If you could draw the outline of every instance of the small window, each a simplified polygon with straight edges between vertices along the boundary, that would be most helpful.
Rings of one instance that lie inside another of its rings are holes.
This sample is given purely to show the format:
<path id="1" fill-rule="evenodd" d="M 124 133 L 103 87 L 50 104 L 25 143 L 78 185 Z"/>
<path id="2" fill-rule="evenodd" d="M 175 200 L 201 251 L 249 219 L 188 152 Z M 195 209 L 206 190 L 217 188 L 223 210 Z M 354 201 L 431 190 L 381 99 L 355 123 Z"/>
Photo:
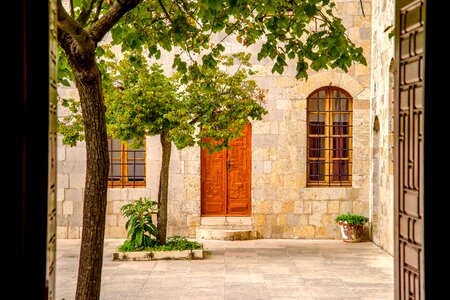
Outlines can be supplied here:
<path id="1" fill-rule="evenodd" d="M 145 170 L 145 147 L 134 150 L 128 147 L 126 143 L 122 142 L 118 139 L 108 138 L 108 144 L 110 165 L 108 179 L 108 187 L 113 188 L 122 188 L 145 187 L 146 183 Z"/>
<path id="2" fill-rule="evenodd" d="M 318 89 L 309 96 L 307 102 L 307 186 L 351 186 L 352 166 L 352 99 L 348 93 L 339 88 L 330 86 Z"/>

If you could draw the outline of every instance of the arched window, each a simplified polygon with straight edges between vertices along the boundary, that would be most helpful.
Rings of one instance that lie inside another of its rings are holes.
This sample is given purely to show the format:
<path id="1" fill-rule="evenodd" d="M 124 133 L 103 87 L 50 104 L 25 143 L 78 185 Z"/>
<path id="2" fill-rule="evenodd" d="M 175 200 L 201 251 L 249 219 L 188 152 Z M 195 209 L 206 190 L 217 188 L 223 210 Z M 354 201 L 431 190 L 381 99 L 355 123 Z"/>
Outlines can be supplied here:
<path id="1" fill-rule="evenodd" d="M 119 139 L 108 138 L 109 157 L 110 163 L 108 179 L 108 187 L 113 188 L 122 188 L 145 187 L 146 183 L 145 170 L 145 149 L 144 147 L 134 150 L 129 148 L 126 143 L 121 142 Z"/>
<path id="2" fill-rule="evenodd" d="M 307 99 L 307 186 L 351 186 L 352 172 L 352 97 L 345 91 L 337 87 L 330 86 L 321 88 L 313 92 Z"/>

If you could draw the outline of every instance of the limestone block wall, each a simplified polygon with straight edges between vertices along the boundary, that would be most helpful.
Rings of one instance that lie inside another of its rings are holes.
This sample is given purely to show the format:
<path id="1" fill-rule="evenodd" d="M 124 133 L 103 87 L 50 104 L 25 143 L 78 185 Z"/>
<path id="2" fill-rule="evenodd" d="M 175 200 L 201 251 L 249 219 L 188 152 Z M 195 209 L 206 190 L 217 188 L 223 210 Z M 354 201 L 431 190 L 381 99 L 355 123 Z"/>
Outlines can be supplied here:
<path id="1" fill-rule="evenodd" d="M 57 238 L 81 238 L 83 203 L 82 203 L 84 188 L 85 171 L 86 169 L 85 164 L 81 163 L 86 161 L 86 157 L 84 143 L 81 143 L 75 147 L 70 147 L 62 145 L 62 137 L 59 135 L 57 147 Z M 58 87 L 58 93 L 59 97 L 77 99 L 78 95 L 77 91 L 72 87 Z M 63 107 L 58 107 L 58 118 L 63 118 L 68 113 Z"/>
<path id="2" fill-rule="evenodd" d="M 288 76 L 266 76 L 257 79 L 269 89 L 267 106 L 269 113 L 264 119 L 253 124 L 253 221 L 259 237 L 266 238 L 339 238 L 339 231 L 333 219 L 339 214 L 350 212 L 368 215 L 369 209 L 369 168 L 370 164 L 369 149 L 369 88 L 356 80 L 351 71 L 347 74 L 337 71 L 320 72 L 320 74 L 312 74 L 307 82 L 298 81 Z M 354 122 L 353 149 L 353 178 L 352 187 L 306 187 L 306 97 L 316 89 L 330 84 L 343 88 L 352 95 L 354 100 L 353 109 Z M 369 76 L 369 71 L 365 70 L 366 76 Z M 365 71 L 361 67 L 361 75 Z"/>
<path id="3" fill-rule="evenodd" d="M 389 0 L 373 1 L 373 8 L 374 20 L 372 26 L 372 60 L 377 63 L 372 63 L 371 80 L 371 120 L 372 124 L 371 132 L 372 158 L 371 173 L 372 179 L 371 204 L 371 213 L 373 228 L 373 241 L 389 253 L 393 255 L 394 247 L 393 243 L 394 233 L 393 222 L 394 204 L 393 152 L 394 140 L 393 131 L 394 127 L 393 120 L 394 78 L 395 74 L 394 65 L 394 38 L 389 38 L 389 33 L 395 23 L 394 17 L 395 13 L 395 1 Z"/>

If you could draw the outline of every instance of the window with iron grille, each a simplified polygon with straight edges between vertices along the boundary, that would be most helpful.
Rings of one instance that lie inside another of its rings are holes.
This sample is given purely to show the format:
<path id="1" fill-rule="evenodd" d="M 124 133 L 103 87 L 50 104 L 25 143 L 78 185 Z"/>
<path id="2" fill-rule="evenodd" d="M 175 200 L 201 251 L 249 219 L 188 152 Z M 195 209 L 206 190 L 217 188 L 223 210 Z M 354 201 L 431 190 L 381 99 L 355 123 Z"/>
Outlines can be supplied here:
<path id="1" fill-rule="evenodd" d="M 108 179 L 108 187 L 113 188 L 122 188 L 145 187 L 146 183 L 145 170 L 145 147 L 140 148 L 135 150 L 128 147 L 126 143 L 122 142 L 118 139 L 108 138 L 108 144 L 110 165 Z"/>
<path id="2" fill-rule="evenodd" d="M 330 86 L 321 88 L 313 92 L 307 99 L 307 186 L 351 186 L 352 172 L 352 97 L 345 91 L 337 87 Z"/>

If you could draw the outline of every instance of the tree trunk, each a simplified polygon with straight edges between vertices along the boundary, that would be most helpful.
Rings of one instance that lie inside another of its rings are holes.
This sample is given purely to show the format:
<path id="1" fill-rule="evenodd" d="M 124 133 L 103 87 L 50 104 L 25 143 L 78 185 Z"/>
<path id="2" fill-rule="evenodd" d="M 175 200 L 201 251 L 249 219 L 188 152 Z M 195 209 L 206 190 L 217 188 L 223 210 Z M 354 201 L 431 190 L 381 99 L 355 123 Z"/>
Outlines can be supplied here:
<path id="1" fill-rule="evenodd" d="M 167 226 L 167 212 L 168 194 L 169 172 L 170 161 L 171 153 L 171 149 L 172 145 L 167 133 L 163 132 L 160 136 L 160 140 L 162 147 L 162 162 L 160 176 L 160 181 L 158 195 L 158 215 L 157 221 L 158 235 L 158 239 L 161 244 L 166 244 Z"/>
<path id="2" fill-rule="evenodd" d="M 83 207 L 83 225 L 77 286 L 76 293 L 76 300 L 100 299 L 101 278 L 104 243 L 107 197 L 108 170 L 109 166 L 108 155 L 108 144 L 101 78 L 101 73 L 94 63 L 89 69 L 79 69 L 75 72 L 76 84 L 79 94 L 83 117 L 86 147 L 86 176 Z M 91 56 L 94 57 L 94 51 Z"/>
<path id="3" fill-rule="evenodd" d="M 103 97 L 101 74 L 96 63 L 96 51 L 97 45 L 109 31 L 120 19 L 123 15 L 137 6 L 142 0 L 114 1 L 109 10 L 99 19 L 93 23 L 88 22 L 89 13 L 75 20 L 70 17 L 62 3 L 67 1 L 57 0 L 58 24 L 58 42 L 66 54 L 72 70 L 79 95 L 83 119 L 86 148 L 86 175 L 83 208 L 83 228 L 81 240 L 80 255 L 76 293 L 76 300 L 95 300 L 100 299 L 101 280 L 105 230 L 109 162 L 108 157 L 108 140 L 106 127 L 105 108 Z M 82 28 L 88 24 L 92 24 L 90 28 Z"/>

